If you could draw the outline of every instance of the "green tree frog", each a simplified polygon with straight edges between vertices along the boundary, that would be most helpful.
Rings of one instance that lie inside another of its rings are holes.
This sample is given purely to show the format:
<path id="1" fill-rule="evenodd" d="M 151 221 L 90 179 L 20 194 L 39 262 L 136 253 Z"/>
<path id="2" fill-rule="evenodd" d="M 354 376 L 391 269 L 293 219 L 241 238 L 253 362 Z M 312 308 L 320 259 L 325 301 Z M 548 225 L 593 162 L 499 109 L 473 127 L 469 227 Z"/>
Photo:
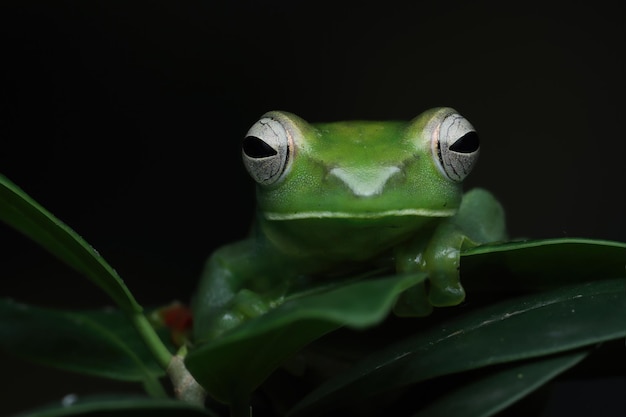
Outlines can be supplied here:
<path id="1" fill-rule="evenodd" d="M 214 338 L 250 318 L 264 313 L 279 304 L 288 292 L 325 280 L 337 279 L 374 268 L 389 267 L 400 273 L 426 271 L 428 280 L 404 292 L 395 304 L 394 311 L 401 316 L 423 316 L 429 314 L 434 306 L 454 306 L 464 301 L 465 293 L 459 279 L 460 251 L 466 247 L 505 239 L 503 208 L 489 192 L 477 188 L 463 195 L 462 182 L 474 167 L 480 150 L 478 135 L 468 120 L 451 108 L 434 108 L 407 122 L 354 121 L 310 124 L 293 114 L 280 111 L 267 112 L 249 130 L 242 143 L 243 164 L 257 185 L 257 214 L 251 234 L 247 239 L 219 248 L 207 261 L 194 302 L 194 334 L 196 339 Z"/>

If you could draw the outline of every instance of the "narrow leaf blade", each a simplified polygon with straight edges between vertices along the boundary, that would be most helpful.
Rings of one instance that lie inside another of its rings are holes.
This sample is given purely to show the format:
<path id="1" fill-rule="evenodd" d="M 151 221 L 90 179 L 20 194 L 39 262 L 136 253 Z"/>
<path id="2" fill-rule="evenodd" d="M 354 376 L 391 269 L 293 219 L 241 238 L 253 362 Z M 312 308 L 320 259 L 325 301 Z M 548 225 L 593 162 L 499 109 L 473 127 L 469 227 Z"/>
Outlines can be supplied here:
<path id="1" fill-rule="evenodd" d="M 491 365 L 548 355 L 626 336 L 624 321 L 626 314 L 626 279 L 616 279 L 594 282 L 514 299 L 474 311 L 460 317 L 454 318 L 408 338 L 376 353 L 344 373 L 328 381 L 306 397 L 293 410 L 292 414 L 298 416 L 315 414 L 340 401 L 355 401 L 372 394 L 405 386 L 441 376 L 479 368 Z"/>
<path id="2" fill-rule="evenodd" d="M 295 298 L 267 314 L 250 321 L 219 338 L 203 345 L 190 352 L 186 359 L 188 369 L 203 387 L 217 400 L 228 403 L 248 395 L 282 362 L 307 344 L 326 333 L 344 325 L 359 328 L 374 325 L 384 319 L 391 309 L 396 298 L 401 292 L 426 278 L 422 273 L 374 279 L 343 285 L 326 292 Z"/>
<path id="3" fill-rule="evenodd" d="M 516 241 L 482 245 L 463 252 L 461 260 L 461 275 L 464 286 L 470 295 L 473 291 L 482 292 L 500 293 L 513 290 L 538 290 L 553 289 L 563 285 L 575 284 L 600 279 L 626 277 L 626 243 L 609 241 L 574 238 L 551 239 Z"/>
<path id="4" fill-rule="evenodd" d="M 0 299 L 0 349 L 34 362 L 57 368 L 90 375 L 120 380 L 153 383 L 166 372 L 155 361 L 152 355 L 124 314 L 112 311 L 69 312 L 35 307 L 22 304 L 6 299 Z"/>
<path id="5" fill-rule="evenodd" d="M 533 360 L 496 370 L 461 387 L 450 391 L 417 413 L 413 417 L 487 417 L 496 414 L 543 385 L 558 375 L 574 366 L 587 356 L 587 351 L 575 352 Z"/>
<path id="6" fill-rule="evenodd" d="M 117 273 L 82 237 L 44 208 L 4 176 L 0 175 L 0 220 L 19 231 L 37 243 L 64 262 L 84 275 L 110 295 L 120 308 L 129 313 L 137 313 L 142 311 L 141 307 L 136 301 Z"/>
<path id="7" fill-rule="evenodd" d="M 100 417 L 189 417 L 213 417 L 217 416 L 210 411 L 181 401 L 164 398 L 160 399 L 132 396 L 123 396 L 94 396 L 86 398 L 67 396 L 58 403 L 20 414 L 13 417 L 67 417 L 92 416 L 96 415 Z"/>

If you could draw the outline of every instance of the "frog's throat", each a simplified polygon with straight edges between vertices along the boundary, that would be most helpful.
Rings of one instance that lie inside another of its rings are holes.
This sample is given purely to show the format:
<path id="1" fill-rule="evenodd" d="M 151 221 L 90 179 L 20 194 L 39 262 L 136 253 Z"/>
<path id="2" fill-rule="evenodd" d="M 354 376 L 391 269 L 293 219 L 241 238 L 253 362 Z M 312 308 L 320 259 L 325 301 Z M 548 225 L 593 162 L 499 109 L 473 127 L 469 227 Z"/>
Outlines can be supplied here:
<path id="1" fill-rule="evenodd" d="M 264 217 L 268 220 L 288 220 L 309 219 L 332 218 L 359 219 L 378 219 L 386 217 L 406 217 L 410 216 L 427 217 L 450 217 L 456 214 L 457 209 L 442 209 L 438 210 L 430 209 L 421 209 L 407 208 L 409 209 L 388 210 L 382 211 L 358 213 L 352 212 L 330 211 L 310 211 L 286 213 L 270 212 L 265 212 Z"/>

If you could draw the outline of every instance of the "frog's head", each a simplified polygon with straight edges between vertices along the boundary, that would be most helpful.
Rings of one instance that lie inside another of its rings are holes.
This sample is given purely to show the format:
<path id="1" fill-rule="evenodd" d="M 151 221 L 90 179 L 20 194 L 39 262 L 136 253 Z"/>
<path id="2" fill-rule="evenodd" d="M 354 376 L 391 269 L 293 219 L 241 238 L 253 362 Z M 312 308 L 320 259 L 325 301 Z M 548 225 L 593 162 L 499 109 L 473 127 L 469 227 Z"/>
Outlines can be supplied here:
<path id="1" fill-rule="evenodd" d="M 257 185 L 257 200 L 261 214 L 268 220 L 318 219 L 323 218 L 378 219 L 393 216 L 445 217 L 454 215 L 462 198 L 461 183 L 474 166 L 479 152 L 479 141 L 475 131 L 468 121 L 451 108 L 437 108 L 425 112 L 409 122 L 386 122 L 358 121 L 310 124 L 293 114 L 275 111 L 266 113 L 249 130 L 243 142 L 242 153 L 244 164 Z"/>

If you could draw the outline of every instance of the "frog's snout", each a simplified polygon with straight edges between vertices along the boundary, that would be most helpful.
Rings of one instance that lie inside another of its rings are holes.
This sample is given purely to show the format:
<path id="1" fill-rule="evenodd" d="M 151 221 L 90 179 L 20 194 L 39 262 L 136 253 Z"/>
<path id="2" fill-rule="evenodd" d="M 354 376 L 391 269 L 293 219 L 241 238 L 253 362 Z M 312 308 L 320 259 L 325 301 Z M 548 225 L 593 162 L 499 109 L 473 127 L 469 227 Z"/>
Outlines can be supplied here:
<path id="1" fill-rule="evenodd" d="M 374 167 L 349 169 L 337 167 L 331 169 L 329 174 L 341 180 L 356 196 L 363 197 L 371 197 L 381 194 L 388 180 L 401 171 L 397 166 L 384 166 L 382 167 Z"/>

